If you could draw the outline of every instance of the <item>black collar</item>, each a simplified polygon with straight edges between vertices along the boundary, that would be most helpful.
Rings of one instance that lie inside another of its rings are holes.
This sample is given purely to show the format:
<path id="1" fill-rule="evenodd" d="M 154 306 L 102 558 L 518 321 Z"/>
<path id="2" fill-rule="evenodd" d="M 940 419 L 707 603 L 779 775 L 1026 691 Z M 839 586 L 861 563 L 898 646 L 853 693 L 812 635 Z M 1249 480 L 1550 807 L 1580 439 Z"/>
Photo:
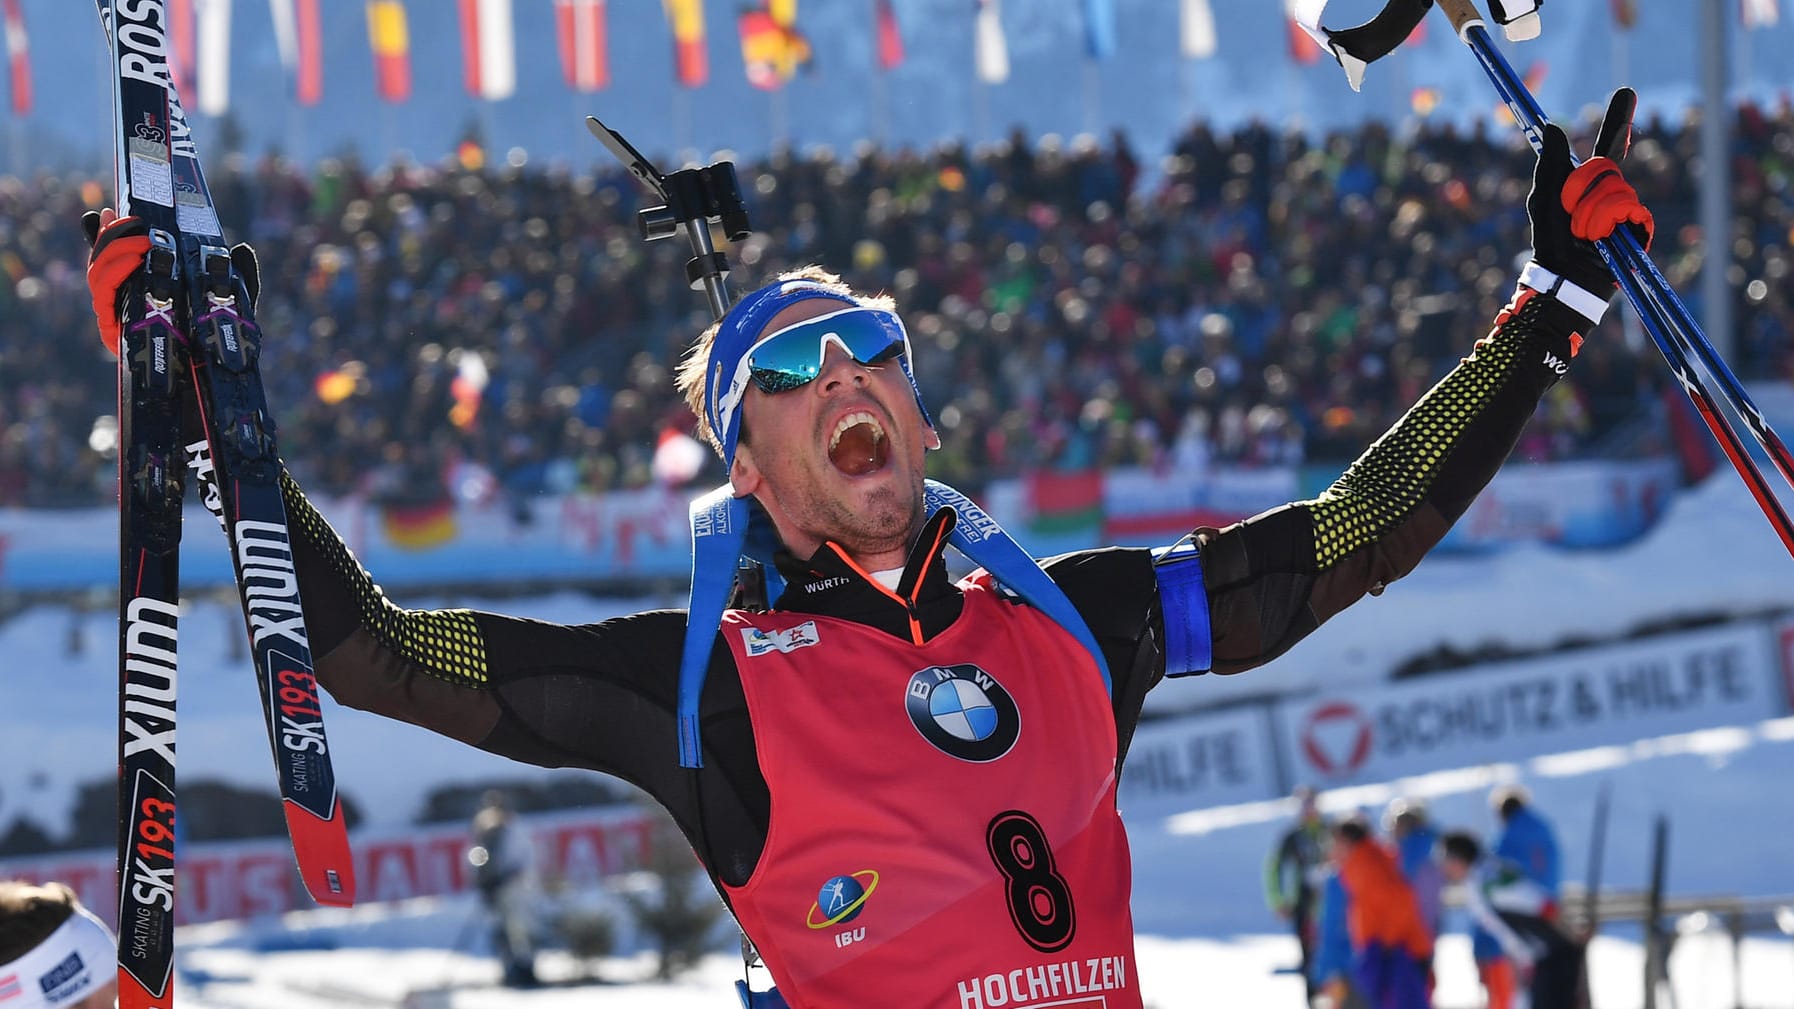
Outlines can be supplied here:
<path id="1" fill-rule="evenodd" d="M 827 541 L 806 561 L 782 549 L 775 557 L 777 567 L 788 583 L 775 606 L 777 610 L 833 616 L 865 624 L 918 644 L 932 638 L 956 621 L 964 603 L 960 592 L 949 579 L 945 559 L 946 542 L 958 517 L 952 507 L 942 507 L 928 518 L 911 548 L 896 590 L 887 589 L 848 558 L 840 546 Z"/>

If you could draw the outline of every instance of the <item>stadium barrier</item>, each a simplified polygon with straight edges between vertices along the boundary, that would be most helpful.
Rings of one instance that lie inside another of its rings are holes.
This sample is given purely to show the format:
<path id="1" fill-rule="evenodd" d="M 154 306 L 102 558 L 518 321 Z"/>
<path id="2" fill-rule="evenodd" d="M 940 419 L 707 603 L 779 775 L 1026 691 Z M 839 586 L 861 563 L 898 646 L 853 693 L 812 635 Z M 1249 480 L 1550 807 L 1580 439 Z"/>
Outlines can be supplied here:
<path id="1" fill-rule="evenodd" d="M 468 587 L 481 584 L 623 584 L 686 579 L 689 574 L 688 492 L 657 487 L 596 495 L 578 494 L 399 507 L 353 498 L 318 500 L 317 506 L 386 588 Z M 993 483 L 981 498 L 992 515 L 1040 557 L 1107 544 L 1166 545 L 1198 525 L 1219 526 L 1321 491 L 1340 471 L 1336 467 L 1215 468 L 1193 473 L 1130 469 L 1039 474 Z M 1441 550 L 1486 550 L 1529 541 L 1576 547 L 1618 545 L 1647 531 L 1677 486 L 1674 462 L 1658 459 L 1629 462 L 1594 461 L 1512 466 L 1503 469 L 1443 544 Z M 0 591 L 23 595 L 83 592 L 116 580 L 117 517 L 109 507 L 74 510 L 0 509 Z M 191 590 L 232 584 L 228 556 L 210 531 L 214 521 L 196 506 L 189 509 L 182 563 L 183 587 Z"/>

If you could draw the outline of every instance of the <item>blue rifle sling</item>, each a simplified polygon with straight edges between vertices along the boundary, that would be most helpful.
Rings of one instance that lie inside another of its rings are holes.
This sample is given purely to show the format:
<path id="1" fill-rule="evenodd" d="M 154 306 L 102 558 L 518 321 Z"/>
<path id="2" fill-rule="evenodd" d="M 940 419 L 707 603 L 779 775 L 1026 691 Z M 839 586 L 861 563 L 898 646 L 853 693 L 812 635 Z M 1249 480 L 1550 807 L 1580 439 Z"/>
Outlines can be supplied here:
<path id="1" fill-rule="evenodd" d="M 1207 672 L 1212 666 L 1212 639 L 1211 618 L 1199 550 L 1194 543 L 1181 543 L 1159 554 L 1154 563 L 1165 632 L 1166 676 L 1175 677 Z"/>

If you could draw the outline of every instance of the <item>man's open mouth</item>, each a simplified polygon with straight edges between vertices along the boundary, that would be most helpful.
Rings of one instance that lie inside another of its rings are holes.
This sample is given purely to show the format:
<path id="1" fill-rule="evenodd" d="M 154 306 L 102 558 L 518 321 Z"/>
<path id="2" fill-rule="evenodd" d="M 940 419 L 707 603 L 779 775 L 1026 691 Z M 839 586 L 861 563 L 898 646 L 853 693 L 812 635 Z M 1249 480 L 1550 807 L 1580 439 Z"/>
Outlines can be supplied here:
<path id="1" fill-rule="evenodd" d="M 881 470 L 889 460 L 889 441 L 882 426 L 876 417 L 867 411 L 857 411 L 840 418 L 829 439 L 828 454 L 830 462 L 841 472 L 850 476 L 862 476 Z"/>

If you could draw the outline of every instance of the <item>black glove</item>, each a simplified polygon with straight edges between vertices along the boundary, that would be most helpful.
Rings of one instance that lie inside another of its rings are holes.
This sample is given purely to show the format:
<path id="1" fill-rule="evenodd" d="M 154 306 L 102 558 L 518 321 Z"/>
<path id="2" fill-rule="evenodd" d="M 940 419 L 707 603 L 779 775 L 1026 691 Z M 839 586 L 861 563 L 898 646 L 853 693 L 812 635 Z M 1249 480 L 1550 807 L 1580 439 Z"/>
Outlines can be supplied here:
<path id="1" fill-rule="evenodd" d="M 1534 246 L 1534 258 L 1542 267 L 1598 297 L 1609 298 L 1618 285 L 1593 243 L 1625 223 L 1644 247 L 1648 248 L 1654 227 L 1651 216 L 1617 166 L 1628 149 L 1636 94 L 1629 88 L 1620 88 L 1613 95 L 1594 144 L 1593 157 L 1582 165 L 1573 167 L 1567 136 L 1557 125 L 1546 126 L 1527 204 Z"/>

